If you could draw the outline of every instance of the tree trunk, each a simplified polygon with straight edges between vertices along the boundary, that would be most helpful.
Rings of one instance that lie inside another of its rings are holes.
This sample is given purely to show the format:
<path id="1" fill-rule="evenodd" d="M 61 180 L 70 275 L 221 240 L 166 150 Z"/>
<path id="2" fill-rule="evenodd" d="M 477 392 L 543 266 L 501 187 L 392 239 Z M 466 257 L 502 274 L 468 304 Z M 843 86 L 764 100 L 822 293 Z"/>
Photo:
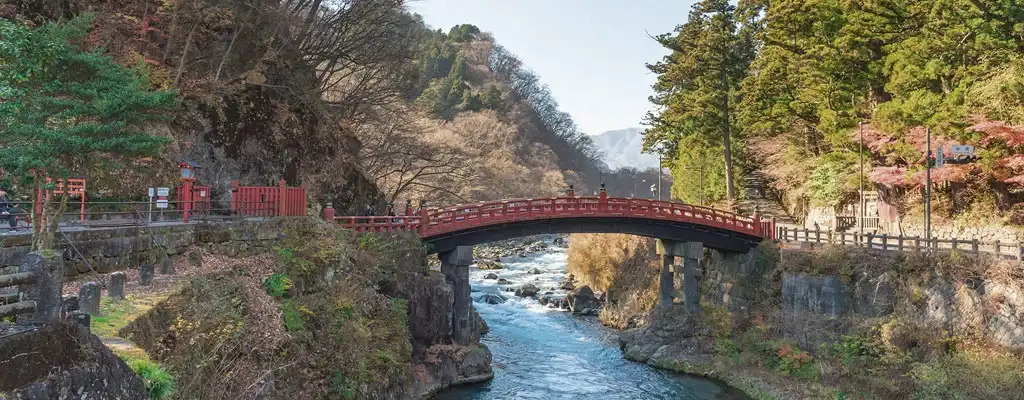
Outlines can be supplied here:
<path id="1" fill-rule="evenodd" d="M 178 84 L 183 73 L 189 49 L 199 24 L 195 23 L 191 28 L 186 40 L 185 46 L 180 57 L 175 79 L 173 83 Z"/>
<path id="2" fill-rule="evenodd" d="M 215 78 L 215 82 L 219 81 L 221 74 L 227 60 L 230 55 L 234 45 L 240 34 L 244 30 L 244 26 L 240 26 L 236 31 L 227 49 L 220 62 L 216 71 Z"/>
<path id="3" fill-rule="evenodd" d="M 730 204 L 736 200 L 736 192 L 734 178 L 733 164 L 731 154 L 731 128 L 729 108 L 729 93 L 725 59 L 723 62 L 720 68 L 721 80 L 723 95 L 723 106 L 722 110 L 723 122 L 723 139 L 725 170 L 725 176 L 727 188 L 727 196 Z"/>
<path id="4" fill-rule="evenodd" d="M 166 64 L 169 58 L 173 43 L 176 35 L 177 27 L 177 22 L 180 10 L 176 9 L 172 17 L 168 34 L 167 41 L 161 61 L 162 64 Z"/>

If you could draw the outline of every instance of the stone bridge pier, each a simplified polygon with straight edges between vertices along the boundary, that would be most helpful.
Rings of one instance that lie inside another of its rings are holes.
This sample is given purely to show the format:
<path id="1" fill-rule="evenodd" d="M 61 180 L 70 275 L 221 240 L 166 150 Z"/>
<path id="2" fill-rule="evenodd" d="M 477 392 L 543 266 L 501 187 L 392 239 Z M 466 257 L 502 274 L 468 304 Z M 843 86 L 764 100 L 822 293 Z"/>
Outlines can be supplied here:
<path id="1" fill-rule="evenodd" d="M 673 304 L 674 276 L 679 266 L 675 264 L 676 257 L 681 257 L 683 261 L 682 267 L 684 303 L 688 312 L 697 312 L 701 309 L 699 303 L 700 297 L 698 279 L 698 266 L 704 250 L 703 242 L 684 242 L 661 239 L 657 239 L 656 244 L 656 253 L 662 257 L 662 268 L 660 276 L 659 297 L 658 307 L 665 307 Z"/>
<path id="2" fill-rule="evenodd" d="M 454 249 L 437 253 L 441 263 L 441 271 L 445 278 L 454 287 L 453 324 L 452 338 L 455 344 L 462 345 L 469 345 L 478 333 L 473 322 L 471 291 L 469 277 L 469 267 L 473 262 L 473 246 L 458 246 Z"/>

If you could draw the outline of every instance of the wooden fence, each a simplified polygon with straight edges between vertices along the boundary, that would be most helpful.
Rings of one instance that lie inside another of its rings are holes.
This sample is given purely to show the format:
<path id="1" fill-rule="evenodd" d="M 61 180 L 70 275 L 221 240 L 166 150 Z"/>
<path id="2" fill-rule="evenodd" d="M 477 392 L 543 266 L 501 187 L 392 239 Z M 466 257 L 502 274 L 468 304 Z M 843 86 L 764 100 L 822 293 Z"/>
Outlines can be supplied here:
<path id="1" fill-rule="evenodd" d="M 6 304 L 0 305 L 0 319 L 25 314 L 35 313 L 38 304 L 33 300 L 21 300 L 20 293 L 10 293 L 15 296 L 4 296 L 13 301 L 5 301 Z M 19 272 L 17 273 L 0 275 L 0 288 L 3 288 L 35 284 L 37 279 L 36 273 L 31 272 Z"/>
<path id="2" fill-rule="evenodd" d="M 874 249 L 897 251 L 919 251 L 931 249 L 941 251 L 960 251 L 977 257 L 983 254 L 993 255 L 999 258 L 1019 260 L 1024 260 L 1024 243 L 1013 242 L 988 241 L 953 239 L 941 239 L 933 238 L 929 240 L 919 237 L 893 236 L 882 234 L 851 232 L 838 232 L 795 228 L 779 226 L 776 233 L 776 239 L 785 242 L 802 242 L 806 243 L 847 245 L 861 247 L 868 247 Z"/>

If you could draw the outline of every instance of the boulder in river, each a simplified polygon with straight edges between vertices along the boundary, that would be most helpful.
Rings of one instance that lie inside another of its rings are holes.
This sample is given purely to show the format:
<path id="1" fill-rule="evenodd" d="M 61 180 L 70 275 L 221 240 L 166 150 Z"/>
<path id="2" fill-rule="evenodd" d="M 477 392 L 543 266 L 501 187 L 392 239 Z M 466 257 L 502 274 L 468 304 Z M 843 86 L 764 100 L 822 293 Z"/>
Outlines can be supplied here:
<path id="1" fill-rule="evenodd" d="M 519 297 L 531 297 L 536 296 L 540 289 L 536 286 L 532 284 L 527 284 L 520 287 L 515 291 L 515 295 Z"/>
<path id="2" fill-rule="evenodd" d="M 512 284 L 512 282 L 504 278 L 500 278 L 497 282 L 498 285 L 508 285 Z"/>
<path id="3" fill-rule="evenodd" d="M 579 314 L 588 309 L 597 309 L 602 305 L 589 286 L 582 286 L 568 294 L 566 298 L 569 308 L 574 313 Z"/>
<path id="4" fill-rule="evenodd" d="M 527 271 L 528 274 L 541 274 L 542 272 L 537 268 L 532 268 Z"/>
<path id="5" fill-rule="evenodd" d="M 566 279 L 559 288 L 563 290 L 568 290 L 570 291 L 575 289 L 575 285 L 573 281 Z"/>
<path id="6" fill-rule="evenodd" d="M 493 273 L 489 273 L 485 275 L 483 279 L 488 280 L 496 280 L 499 278 L 497 274 Z"/>
<path id="7" fill-rule="evenodd" d="M 491 304 L 501 304 L 507 301 L 505 297 L 495 294 L 485 294 L 480 297 L 480 301 L 484 303 Z"/>

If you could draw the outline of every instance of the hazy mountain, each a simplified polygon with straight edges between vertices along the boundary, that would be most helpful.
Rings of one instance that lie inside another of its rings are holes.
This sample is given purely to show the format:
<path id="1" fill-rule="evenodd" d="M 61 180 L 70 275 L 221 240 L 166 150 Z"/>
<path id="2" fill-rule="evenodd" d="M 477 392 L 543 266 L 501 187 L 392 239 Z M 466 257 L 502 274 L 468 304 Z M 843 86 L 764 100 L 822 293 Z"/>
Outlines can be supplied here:
<path id="1" fill-rule="evenodd" d="M 594 144 L 604 155 L 604 160 L 608 167 L 613 170 L 625 167 L 631 167 L 643 170 L 650 168 L 656 168 L 658 164 L 658 159 L 656 155 L 642 154 L 641 150 L 643 139 L 640 128 L 629 128 L 618 130 L 608 131 L 592 137 Z"/>

